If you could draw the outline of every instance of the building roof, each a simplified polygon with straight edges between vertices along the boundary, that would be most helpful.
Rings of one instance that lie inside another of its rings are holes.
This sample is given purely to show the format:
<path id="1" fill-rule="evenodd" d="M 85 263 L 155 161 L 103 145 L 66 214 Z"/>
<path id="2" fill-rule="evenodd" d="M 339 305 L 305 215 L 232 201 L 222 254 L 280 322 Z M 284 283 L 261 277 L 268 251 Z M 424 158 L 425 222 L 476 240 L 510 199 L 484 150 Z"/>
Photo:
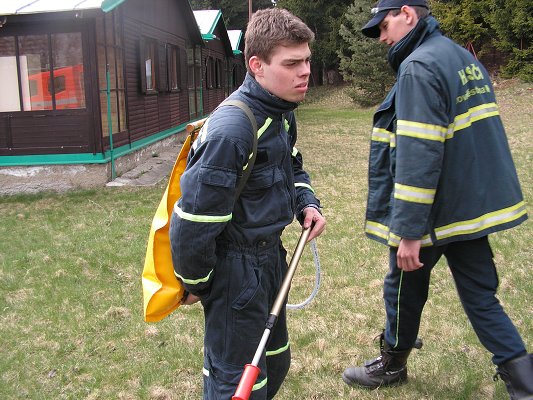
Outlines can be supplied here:
<path id="1" fill-rule="evenodd" d="M 232 45 L 228 36 L 228 33 L 220 10 L 195 10 L 193 13 L 200 31 L 203 40 L 207 42 L 215 40 L 220 40 L 225 50 L 228 55 L 233 55 Z M 217 37 L 214 30 L 220 25 L 218 32 L 221 37 Z"/>
<path id="2" fill-rule="evenodd" d="M 228 30 L 228 35 L 231 43 L 232 49 L 234 54 L 237 55 L 242 53 L 241 47 L 243 44 L 243 34 L 241 30 Z"/>
<path id="3" fill-rule="evenodd" d="M 93 9 L 101 9 L 105 12 L 110 11 L 126 0 L 4 0 L 0 2 L 0 15 L 8 15 L 27 14 L 52 12 L 69 11 Z"/>
<path id="4" fill-rule="evenodd" d="M 205 40 L 209 40 L 215 38 L 214 32 L 217 24 L 220 19 L 222 15 L 221 10 L 195 10 L 193 12 L 198 26 L 202 35 Z"/>

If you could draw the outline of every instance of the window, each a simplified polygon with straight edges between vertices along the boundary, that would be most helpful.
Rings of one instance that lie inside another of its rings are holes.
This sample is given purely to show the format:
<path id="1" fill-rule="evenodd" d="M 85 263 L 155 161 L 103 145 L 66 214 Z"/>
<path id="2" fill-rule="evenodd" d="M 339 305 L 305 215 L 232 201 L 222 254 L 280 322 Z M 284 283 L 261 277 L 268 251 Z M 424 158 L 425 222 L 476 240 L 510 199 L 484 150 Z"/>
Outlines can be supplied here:
<path id="1" fill-rule="evenodd" d="M 53 90 L 51 90 L 52 84 L 52 78 L 48 83 L 49 93 L 54 93 L 55 105 L 55 109 L 72 109 L 85 108 L 84 72 L 83 65 L 83 59 L 81 39 L 81 33 L 76 32 L 74 33 L 67 33 L 51 34 L 51 42 L 53 69 Z"/>
<path id="2" fill-rule="evenodd" d="M 16 48 L 15 44 L 16 38 L 13 36 L 8 36 L 4 37 L 0 37 L 0 75 L 2 88 L 0 90 L 0 112 L 21 111 L 17 67 Z M 28 90 L 29 92 L 33 86 L 29 85 Z M 35 84 L 33 90 L 37 89 Z"/>
<path id="3" fill-rule="evenodd" d="M 214 73 L 215 77 L 215 84 L 216 88 L 221 88 L 222 86 L 222 62 L 220 59 L 216 59 L 215 62 L 215 69 Z"/>
<path id="4" fill-rule="evenodd" d="M 51 87 L 52 80 L 48 80 L 48 90 L 51 94 L 54 91 L 56 95 L 64 91 L 65 91 L 65 76 L 55 76 L 54 79 L 54 88 Z"/>
<path id="5" fill-rule="evenodd" d="M 201 79 L 202 73 L 201 68 L 202 66 L 200 57 L 201 55 L 201 50 L 198 46 L 193 48 L 187 48 L 186 52 L 187 62 L 187 85 L 189 100 L 189 114 L 191 119 L 199 116 L 202 114 L 201 107 Z"/>
<path id="6" fill-rule="evenodd" d="M 157 77 L 156 72 L 158 59 L 157 54 L 157 43 L 155 40 L 147 38 L 141 38 L 140 44 L 141 56 L 141 79 L 144 93 L 148 94 L 157 93 Z"/>
<path id="7" fill-rule="evenodd" d="M 180 52 L 178 47 L 174 46 L 169 46 L 167 54 L 168 54 L 168 73 L 169 75 L 168 80 L 169 86 L 168 90 L 172 92 L 179 91 L 180 87 L 181 78 L 180 73 Z"/>
<path id="8" fill-rule="evenodd" d="M 69 109 L 86 107 L 85 100 L 82 37 L 81 31 L 80 32 L 49 33 L 0 37 L 0 65 L 2 88 L 0 95 L 0 111 L 24 111 Z"/>
<path id="9" fill-rule="evenodd" d="M 50 52 L 47 33 L 40 35 L 26 35 L 18 37 L 18 48 L 19 52 L 18 56 L 22 89 L 23 107 L 23 111 L 42 110 L 53 110 L 53 92 L 49 90 L 48 82 L 50 78 Z M 30 85 L 35 89 L 30 91 Z"/>
<path id="10" fill-rule="evenodd" d="M 102 126 L 102 131 L 104 138 L 109 137 L 110 133 L 114 134 L 126 131 L 127 127 L 126 101 L 125 96 L 124 67 L 123 57 L 124 51 L 123 42 L 120 34 L 121 30 L 120 18 L 114 9 L 111 13 L 105 13 L 105 17 L 96 19 L 97 62 L 98 66 L 98 74 L 100 98 L 100 106 Z M 109 82 L 109 104 L 108 101 L 108 80 Z"/>

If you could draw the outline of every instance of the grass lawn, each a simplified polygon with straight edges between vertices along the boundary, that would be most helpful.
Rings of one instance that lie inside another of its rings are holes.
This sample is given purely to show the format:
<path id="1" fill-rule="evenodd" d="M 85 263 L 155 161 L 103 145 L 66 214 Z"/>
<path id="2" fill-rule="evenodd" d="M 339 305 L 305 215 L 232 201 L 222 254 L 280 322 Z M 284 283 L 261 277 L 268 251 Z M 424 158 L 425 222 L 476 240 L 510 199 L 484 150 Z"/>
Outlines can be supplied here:
<path id="1" fill-rule="evenodd" d="M 0 399 L 201 399 L 203 316 L 199 305 L 181 308 L 159 324 L 146 324 L 142 317 L 141 274 L 150 224 L 166 182 L 154 187 L 117 187 L 58 194 L 0 197 Z M 369 137 L 373 110 L 354 108 L 341 89 L 316 88 L 297 112 L 300 149 L 329 223 L 326 232 L 317 242 L 322 268 L 321 290 L 313 303 L 302 311 L 288 311 L 293 359 L 291 370 L 277 398 L 284 400 L 337 399 L 473 399 L 506 399 L 503 381 L 494 382 L 490 355 L 479 343 L 464 314 L 445 262 L 433 271 L 429 300 L 425 308 L 420 333 L 425 346 L 410 357 L 410 382 L 404 386 L 370 391 L 349 388 L 340 378 L 345 367 L 375 357 L 378 344 L 372 340 L 383 328 L 382 280 L 387 268 L 387 248 L 363 237 Z M 532 225 L 529 221 L 518 228 L 491 236 L 500 278 L 499 297 L 531 351 L 533 344 Z M 531 136 L 533 91 L 529 85 L 505 81 L 497 86 L 497 96 L 528 207 L 533 199 L 532 144 Z M 289 302 L 301 302 L 312 290 L 314 273 L 311 250 L 306 250 L 294 278 Z M 295 223 L 283 233 L 286 246 L 291 254 L 300 233 Z"/>

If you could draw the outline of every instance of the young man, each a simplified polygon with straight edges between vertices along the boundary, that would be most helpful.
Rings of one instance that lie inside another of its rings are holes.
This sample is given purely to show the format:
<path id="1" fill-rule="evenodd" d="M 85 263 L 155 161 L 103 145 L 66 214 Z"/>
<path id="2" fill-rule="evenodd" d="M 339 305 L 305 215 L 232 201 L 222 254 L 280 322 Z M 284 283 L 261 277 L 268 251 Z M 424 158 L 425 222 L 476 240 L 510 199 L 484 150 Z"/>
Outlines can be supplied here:
<path id="1" fill-rule="evenodd" d="M 204 360 L 204 400 L 230 399 L 234 393 L 246 364 L 251 362 L 265 328 L 266 321 L 287 269 L 286 252 L 280 240 L 281 232 L 297 217 L 304 227 L 311 229 L 309 241 L 321 234 L 325 227 L 325 220 L 320 212 L 320 202 L 315 196 L 308 174 L 303 169 L 302 157 L 295 147 L 297 134 L 294 110 L 306 94 L 310 72 L 310 43 L 314 38 L 313 32 L 299 19 L 284 9 L 272 8 L 256 12 L 250 20 L 245 37 L 245 57 L 248 73 L 241 87 L 228 98 L 245 102 L 252 111 L 258 127 L 258 145 L 255 164 L 240 196 L 236 199 L 236 191 L 252 152 L 254 131 L 250 120 L 242 110 L 233 106 L 221 106 L 209 118 L 196 141 L 181 180 L 182 197 L 176 204 L 170 226 L 170 237 L 175 271 L 189 293 L 182 304 L 189 305 L 201 300 L 205 317 Z M 252 394 L 252 399 L 272 399 L 279 389 L 289 369 L 290 357 L 285 311 L 283 309 L 271 334 L 267 349 L 258 366 L 261 370 Z"/>
<path id="2" fill-rule="evenodd" d="M 384 282 L 384 300 L 387 319 L 384 332 L 381 336 L 381 356 L 360 367 L 351 367 L 344 370 L 343 378 L 346 383 L 372 388 L 405 382 L 407 378 L 407 359 L 417 337 L 422 310 L 427 299 L 431 270 L 442 255 L 446 257 L 465 311 L 481 343 L 491 352 L 499 374 L 505 382 L 512 399 L 530 398 L 533 393 L 533 357 L 528 353 L 518 332 L 495 296 L 499 283 L 487 234 L 520 225 L 527 218 L 524 201 L 487 71 L 470 53 L 441 34 L 437 21 L 431 17 L 425 0 L 381 0 L 373 11 L 374 15 L 362 30 L 365 35 L 390 45 L 388 56 L 390 64 L 397 73 L 397 82 L 375 114 L 370 154 L 369 189 L 365 231 L 369 237 L 390 246 L 390 268 Z"/>

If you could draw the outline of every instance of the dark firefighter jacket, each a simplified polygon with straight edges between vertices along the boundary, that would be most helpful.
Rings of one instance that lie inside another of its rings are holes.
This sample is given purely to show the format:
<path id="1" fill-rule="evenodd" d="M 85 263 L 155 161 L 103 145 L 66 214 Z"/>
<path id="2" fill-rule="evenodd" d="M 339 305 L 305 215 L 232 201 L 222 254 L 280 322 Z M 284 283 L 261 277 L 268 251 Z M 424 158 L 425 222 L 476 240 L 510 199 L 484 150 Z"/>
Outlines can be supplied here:
<path id="1" fill-rule="evenodd" d="M 297 105 L 274 96 L 261 87 L 252 76 L 247 75 L 242 86 L 228 98 L 243 101 L 249 106 L 256 118 L 258 130 L 258 144 L 255 164 L 239 198 L 235 201 L 236 188 L 251 155 L 253 143 L 253 129 L 250 121 L 242 110 L 233 106 L 220 107 L 208 118 L 195 142 L 180 182 L 182 196 L 175 205 L 174 212 L 178 217 L 177 237 L 171 237 L 175 254 L 174 267 L 177 277 L 182 280 L 186 289 L 197 296 L 208 292 L 216 260 L 216 244 L 222 240 L 229 241 L 238 246 L 252 246 L 273 235 L 280 235 L 284 228 L 293 221 L 295 215 L 301 220 L 303 208 L 309 205 L 318 209 L 321 202 L 315 197 L 308 174 L 303 170 L 302 157 L 295 147 L 297 135 L 296 124 L 293 112 Z"/>
<path id="2" fill-rule="evenodd" d="M 411 32 L 389 50 L 389 62 L 397 73 L 397 82 L 375 114 L 369 162 L 369 188 L 365 232 L 371 238 L 392 246 L 398 246 L 401 238 L 421 239 L 423 246 L 444 244 L 448 242 L 473 239 L 518 225 L 527 218 L 525 206 L 516 172 L 488 73 L 480 63 L 467 51 L 442 35 L 434 18 L 428 17 L 421 20 Z"/>

